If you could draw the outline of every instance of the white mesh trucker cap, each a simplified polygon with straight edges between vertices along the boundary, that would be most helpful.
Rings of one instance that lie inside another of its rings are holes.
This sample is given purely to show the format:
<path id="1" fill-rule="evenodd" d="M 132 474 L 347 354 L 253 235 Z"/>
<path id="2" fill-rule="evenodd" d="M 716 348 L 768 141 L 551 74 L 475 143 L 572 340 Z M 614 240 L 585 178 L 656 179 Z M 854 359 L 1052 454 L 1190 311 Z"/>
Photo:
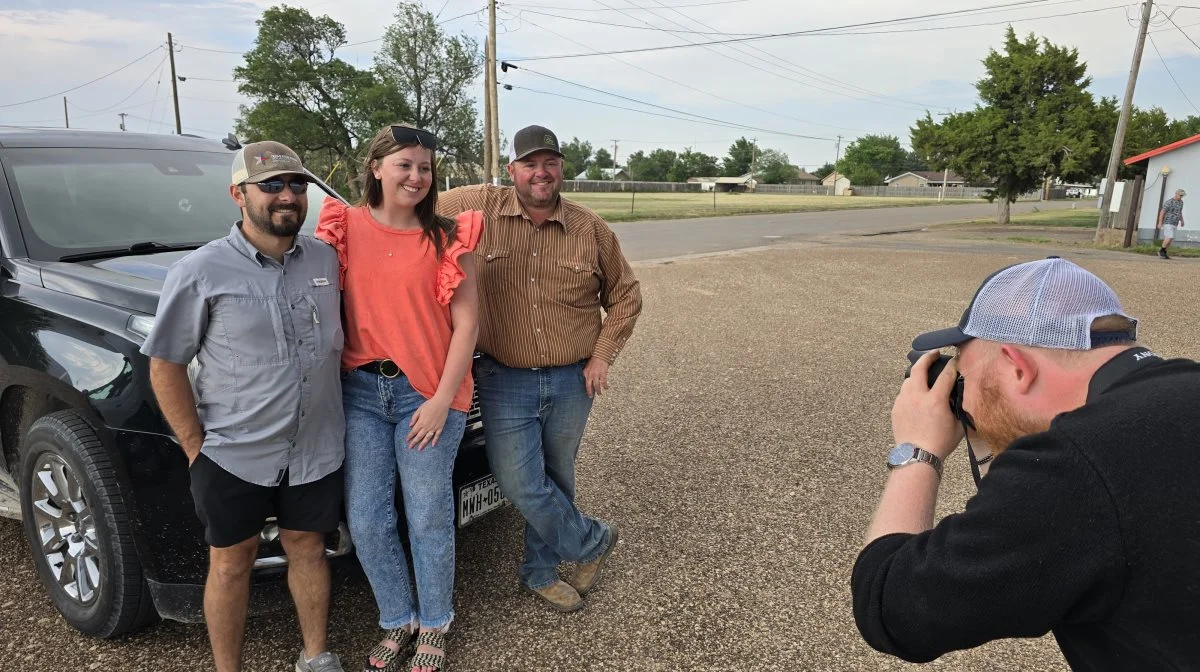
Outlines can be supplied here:
<path id="1" fill-rule="evenodd" d="M 915 338 L 912 345 L 914 350 L 927 351 L 960 344 L 974 338 L 1026 346 L 1074 350 L 1087 350 L 1114 342 L 1136 340 L 1137 320 L 1125 314 L 1117 297 L 1111 288 L 1095 275 L 1070 261 L 1052 256 L 1045 259 L 1012 265 L 994 272 L 981 285 L 957 326 L 923 334 Z M 1129 332 L 1092 333 L 1090 325 L 1097 317 L 1119 315 L 1131 320 L 1134 326 Z"/>

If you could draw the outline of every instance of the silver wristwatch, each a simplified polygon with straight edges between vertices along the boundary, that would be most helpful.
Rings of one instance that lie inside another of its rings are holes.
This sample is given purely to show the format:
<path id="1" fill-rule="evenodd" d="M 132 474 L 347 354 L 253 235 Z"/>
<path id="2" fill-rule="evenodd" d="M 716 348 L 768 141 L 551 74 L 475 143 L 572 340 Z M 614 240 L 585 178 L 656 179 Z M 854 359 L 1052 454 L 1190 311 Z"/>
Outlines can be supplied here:
<path id="1" fill-rule="evenodd" d="M 895 446 L 889 451 L 887 465 L 889 470 L 919 462 L 928 464 L 934 468 L 940 477 L 942 473 L 943 462 L 939 457 L 911 443 L 902 443 Z"/>

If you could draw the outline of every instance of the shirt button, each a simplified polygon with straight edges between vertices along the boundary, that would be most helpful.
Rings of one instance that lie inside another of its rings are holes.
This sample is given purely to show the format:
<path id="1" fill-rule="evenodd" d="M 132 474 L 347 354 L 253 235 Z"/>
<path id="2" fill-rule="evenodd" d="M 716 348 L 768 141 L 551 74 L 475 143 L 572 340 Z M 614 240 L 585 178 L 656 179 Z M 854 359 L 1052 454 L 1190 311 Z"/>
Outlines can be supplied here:
<path id="1" fill-rule="evenodd" d="M 491 254 L 486 255 L 486 257 L 487 260 L 491 260 L 493 259 L 493 255 Z"/>
<path id="2" fill-rule="evenodd" d="M 303 341 L 302 340 L 298 340 L 298 345 L 303 345 Z"/>
<path id="3" fill-rule="evenodd" d="M 531 282 L 535 282 L 536 279 L 535 278 L 531 278 Z"/>
<path id="4" fill-rule="evenodd" d="M 305 411 L 301 411 L 300 415 L 301 417 L 305 417 L 306 416 L 306 412 Z"/>
<path id="5" fill-rule="evenodd" d="M 531 255 L 535 257 L 538 256 L 536 251 Z"/>
<path id="6" fill-rule="evenodd" d="M 308 377 L 306 376 L 302 378 L 302 382 L 307 383 L 308 381 Z"/>

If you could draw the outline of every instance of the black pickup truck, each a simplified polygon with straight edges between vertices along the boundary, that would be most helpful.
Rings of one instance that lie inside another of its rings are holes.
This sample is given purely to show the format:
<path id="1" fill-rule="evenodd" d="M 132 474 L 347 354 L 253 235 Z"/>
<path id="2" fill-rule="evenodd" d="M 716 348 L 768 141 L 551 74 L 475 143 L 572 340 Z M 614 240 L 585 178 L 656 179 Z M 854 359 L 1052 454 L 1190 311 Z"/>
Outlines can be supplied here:
<path id="1" fill-rule="evenodd" d="M 157 617 L 190 622 L 202 621 L 202 593 L 208 554 L 190 494 L 186 459 L 157 407 L 148 379 L 148 360 L 138 350 L 154 322 L 159 292 L 169 266 L 196 248 L 227 233 L 239 214 L 227 191 L 236 139 L 221 141 L 183 136 L 35 129 L 0 129 L 0 516 L 21 519 L 33 560 L 50 600 L 74 629 L 98 637 L 113 637 L 139 628 Z M 469 524 L 504 502 L 488 469 L 478 408 L 473 406 L 455 470 L 458 526 Z M 287 562 L 271 519 L 264 522 L 253 581 L 252 614 L 290 606 L 286 588 Z M 327 553 L 340 566 L 353 560 L 353 546 L 344 525 L 327 538 Z M 324 183 L 310 186 L 308 220 L 302 233 L 311 233 L 323 198 L 340 197 Z"/>

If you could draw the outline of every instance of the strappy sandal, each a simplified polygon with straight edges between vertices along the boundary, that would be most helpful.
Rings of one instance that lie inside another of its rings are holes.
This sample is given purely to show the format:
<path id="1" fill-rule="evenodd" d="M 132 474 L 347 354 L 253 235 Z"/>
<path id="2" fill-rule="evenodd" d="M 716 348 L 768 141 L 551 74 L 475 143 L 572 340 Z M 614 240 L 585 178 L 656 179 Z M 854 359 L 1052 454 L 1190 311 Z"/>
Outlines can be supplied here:
<path id="1" fill-rule="evenodd" d="M 416 641 L 418 648 L 423 645 L 438 649 L 442 652 L 438 654 L 416 652 L 409 662 L 408 672 L 415 668 L 432 668 L 439 672 L 443 671 L 445 662 L 446 639 L 443 633 L 427 631 L 419 634 Z"/>
<path id="2" fill-rule="evenodd" d="M 386 631 L 383 640 L 368 652 L 364 667 L 364 672 L 393 672 L 396 668 L 395 664 L 406 650 L 414 634 L 409 629 L 402 627 Z M 394 642 L 398 645 L 395 651 L 382 643 L 389 640 Z M 372 659 L 383 662 L 383 667 L 377 667 L 371 663 Z"/>

